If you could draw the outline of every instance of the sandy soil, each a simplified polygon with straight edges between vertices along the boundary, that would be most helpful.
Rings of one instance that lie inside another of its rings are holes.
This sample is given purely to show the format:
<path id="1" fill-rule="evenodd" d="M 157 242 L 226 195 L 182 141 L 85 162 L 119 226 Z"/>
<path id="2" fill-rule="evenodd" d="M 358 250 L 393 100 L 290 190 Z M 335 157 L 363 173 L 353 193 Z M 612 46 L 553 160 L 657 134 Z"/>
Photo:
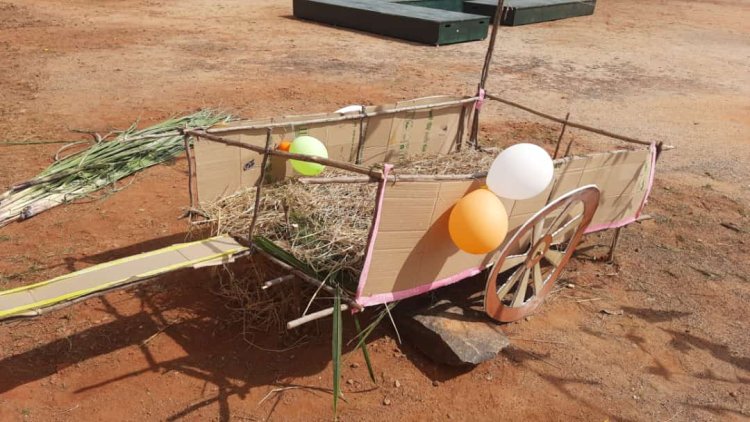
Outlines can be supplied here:
<path id="1" fill-rule="evenodd" d="M 386 326 L 369 345 L 380 383 L 370 384 L 359 353 L 347 352 L 343 376 L 347 402 L 341 405 L 341 420 L 611 420 L 646 421 L 747 420 L 750 416 L 750 296 L 747 232 L 750 228 L 750 25 L 750 6 L 744 0 L 690 1 L 601 0 L 593 17 L 501 30 L 489 90 L 553 113 L 646 139 L 662 140 L 679 148 L 664 155 L 648 211 L 656 218 L 624 230 L 616 266 L 586 259 L 602 251 L 611 234 L 591 237 L 562 280 L 576 287 L 560 289 L 536 316 L 504 327 L 515 345 L 496 359 L 468 371 L 433 365 L 408 344 L 397 345 Z M 433 94 L 473 93 L 480 72 L 486 41 L 435 48 L 294 20 L 289 1 L 128 0 L 110 1 L 0 0 L 0 140 L 77 139 L 71 128 L 98 130 L 128 126 L 135 118 L 146 124 L 201 107 L 219 107 L 250 117 L 323 111 L 353 103 L 378 103 Z M 286 352 L 278 336 L 257 334 L 254 347 L 243 340 L 233 314 L 212 292 L 216 282 L 209 271 L 176 273 L 138 291 L 116 293 L 34 320 L 0 326 L 0 420 L 330 420 L 330 344 L 326 333 Z M 177 219 L 186 203 L 186 168 L 184 159 L 140 173 L 129 188 L 108 198 L 59 208 L 23 223 L 0 229 L 0 289 L 26 284 L 100 262 L 180 241 L 185 237 L 186 221 Z M 512 109 L 488 106 L 483 127 L 484 138 L 553 139 L 559 128 Z M 0 187 L 33 176 L 48 164 L 58 145 L 32 144 L 20 146 L 0 145 Z M 580 148 L 609 148 L 605 140 L 571 132 Z M 730 230 L 720 223 L 733 223 L 745 232 Z"/>

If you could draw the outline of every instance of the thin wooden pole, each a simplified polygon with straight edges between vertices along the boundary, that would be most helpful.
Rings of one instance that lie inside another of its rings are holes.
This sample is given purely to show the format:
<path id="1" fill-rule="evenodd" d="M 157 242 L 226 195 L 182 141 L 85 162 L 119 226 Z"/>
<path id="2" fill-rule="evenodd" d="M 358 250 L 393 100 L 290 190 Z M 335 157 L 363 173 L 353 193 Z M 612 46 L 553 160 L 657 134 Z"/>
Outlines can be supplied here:
<path id="1" fill-rule="evenodd" d="M 263 154 L 260 173 L 257 183 L 256 191 L 253 214 L 250 226 L 248 230 L 248 240 L 252 243 L 254 229 L 259 215 L 262 189 L 266 174 L 267 163 L 270 156 L 272 133 L 272 129 L 268 128 L 266 136 L 265 151 Z"/>
<path id="2" fill-rule="evenodd" d="M 499 0 L 492 21 L 492 30 L 488 47 L 486 53 L 479 84 L 477 89 L 479 96 L 484 90 L 486 85 L 486 81 L 488 77 L 497 36 L 504 5 L 504 0 Z M 480 107 L 475 107 L 472 119 L 472 127 L 469 142 L 476 148 L 478 145 L 478 138 Z"/>
<path id="3" fill-rule="evenodd" d="M 261 288 L 264 290 L 277 285 L 291 280 L 295 278 L 295 276 L 291 274 L 279 277 L 264 282 Z"/>
<path id="4" fill-rule="evenodd" d="M 188 184 L 189 202 L 189 206 L 190 210 L 194 209 L 193 180 L 193 174 L 192 155 L 190 149 L 190 143 L 189 141 L 190 135 L 185 134 L 183 137 L 186 156 L 188 167 Z M 192 212 L 187 212 L 189 218 L 190 216 L 190 221 L 192 221 Z"/>
<path id="5" fill-rule="evenodd" d="M 284 270 L 288 271 L 303 280 L 315 286 L 323 289 L 332 294 L 337 294 L 336 289 L 315 278 L 280 260 L 259 248 L 255 247 L 255 250 L 262 254 L 267 259 L 280 267 Z M 342 300 L 346 301 L 350 306 L 359 310 L 364 308 L 348 296 L 343 296 Z"/>
<path id="6" fill-rule="evenodd" d="M 293 126 L 317 124 L 322 123 L 332 123 L 359 119 L 363 117 L 373 117 L 394 114 L 407 111 L 414 111 L 426 109 L 439 109 L 462 104 L 474 103 L 479 98 L 475 96 L 457 100 L 447 101 L 438 103 L 399 107 L 387 110 L 382 110 L 369 112 L 349 113 L 342 115 L 319 118 L 306 119 L 295 121 L 263 123 L 241 126 L 235 126 L 211 128 L 204 131 L 207 133 L 216 134 L 240 131 Z"/>
<path id="7" fill-rule="evenodd" d="M 291 153 L 274 149 L 270 149 L 267 154 L 272 155 L 283 157 L 300 161 L 311 162 L 350 171 L 361 174 L 364 174 L 377 179 L 382 178 L 382 172 L 377 170 L 358 165 L 343 162 L 321 157 Z M 250 150 L 260 154 L 266 154 L 266 149 L 265 148 L 254 145 L 231 140 L 218 136 L 210 134 L 204 131 L 186 130 L 185 133 L 209 140 L 215 142 Z M 266 130 L 272 130 L 269 126 Z"/>
<path id="8" fill-rule="evenodd" d="M 304 324 L 333 314 L 335 310 L 335 307 L 330 307 L 304 316 L 294 320 L 287 322 L 286 329 L 293 329 L 299 326 Z M 346 304 L 342 304 L 339 311 L 342 312 L 348 310 L 349 306 Z"/>
<path id="9" fill-rule="evenodd" d="M 478 173 L 451 175 L 398 175 L 390 174 L 385 179 L 390 182 L 422 182 L 445 181 L 452 181 L 473 180 L 487 177 L 487 172 L 476 172 Z M 321 184 L 338 183 L 342 184 L 365 183 L 377 183 L 379 180 L 366 177 L 356 176 L 344 176 L 340 177 L 302 177 L 295 180 L 303 184 Z"/>
<path id="10" fill-rule="evenodd" d="M 568 121 L 567 126 L 587 131 L 626 142 L 644 145 L 650 145 L 652 142 L 645 141 L 630 137 L 618 134 L 608 131 L 579 123 Z M 500 102 L 536 115 L 540 117 L 560 123 L 565 123 L 566 120 L 548 114 L 500 97 L 487 93 L 486 98 Z M 664 146 L 665 150 L 672 149 L 675 147 L 669 146 Z"/>
<path id="11" fill-rule="evenodd" d="M 564 157 L 568 157 L 570 153 L 572 145 L 573 145 L 575 139 L 572 135 L 571 138 L 571 139 L 567 146 L 566 150 L 564 154 Z"/>
<path id="12" fill-rule="evenodd" d="M 561 143 L 562 140 L 566 130 L 570 114 L 569 111 L 566 115 L 560 134 L 557 141 L 556 147 L 554 152 L 553 159 L 557 159 Z"/>
<path id="13" fill-rule="evenodd" d="M 366 134 L 367 128 L 367 115 L 363 108 L 363 115 L 360 120 L 359 125 L 359 136 L 356 153 L 355 162 L 357 164 L 361 164 L 362 160 L 362 156 L 365 143 Z"/>

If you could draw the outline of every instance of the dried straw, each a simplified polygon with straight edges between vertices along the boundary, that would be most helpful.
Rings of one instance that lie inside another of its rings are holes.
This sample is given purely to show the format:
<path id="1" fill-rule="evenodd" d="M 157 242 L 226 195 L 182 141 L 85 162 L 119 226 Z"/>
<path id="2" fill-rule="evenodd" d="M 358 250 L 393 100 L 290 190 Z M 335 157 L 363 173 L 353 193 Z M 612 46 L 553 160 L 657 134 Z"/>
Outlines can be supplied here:
<path id="1" fill-rule="evenodd" d="M 337 283 L 350 292 L 354 291 L 363 263 L 366 243 L 374 212 L 377 183 L 336 183 L 304 185 L 292 179 L 277 183 L 268 183 L 264 188 L 255 233 L 271 240 L 277 245 L 311 267 L 321 278 L 331 283 Z M 402 159 L 395 165 L 393 173 L 399 175 L 415 174 L 436 175 L 468 174 L 487 170 L 495 155 L 473 150 L 466 150 L 459 153 L 435 156 L 424 156 Z M 213 234 L 244 233 L 252 220 L 255 195 L 255 189 L 247 189 L 202 207 L 210 219 Z M 332 177 L 347 175 L 345 171 L 328 168 L 323 176 Z"/>

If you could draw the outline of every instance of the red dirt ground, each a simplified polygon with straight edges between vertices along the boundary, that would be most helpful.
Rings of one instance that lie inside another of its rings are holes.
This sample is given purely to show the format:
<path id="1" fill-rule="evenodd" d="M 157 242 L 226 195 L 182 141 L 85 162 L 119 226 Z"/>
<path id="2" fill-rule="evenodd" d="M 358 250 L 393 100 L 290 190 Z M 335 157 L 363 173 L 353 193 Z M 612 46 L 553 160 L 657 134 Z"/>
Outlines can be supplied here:
<path id="1" fill-rule="evenodd" d="M 656 218 L 624 230 L 616 266 L 585 259 L 603 251 L 611 233 L 591 237 L 564 276 L 559 289 L 537 315 L 504 327 L 514 346 L 494 360 L 464 371 L 433 364 L 408 344 L 398 346 L 386 326 L 370 344 L 379 384 L 370 383 L 360 354 L 347 351 L 343 374 L 346 402 L 340 405 L 341 420 L 602 420 L 645 421 L 748 420 L 750 411 L 750 294 L 747 232 L 750 228 L 750 100 L 748 4 L 742 0 L 695 2 L 689 1 L 600 0 L 592 17 L 501 30 L 489 89 L 556 114 L 646 139 L 662 140 L 679 148 L 663 155 L 648 212 Z M 219 107 L 250 117 L 325 111 L 356 102 L 372 104 L 435 94 L 473 93 L 487 41 L 435 48 L 294 20 L 290 1 L 126 0 L 118 1 L 0 0 L 0 141 L 77 139 L 71 127 L 106 132 L 109 127 L 125 127 L 139 117 L 143 125 L 201 107 Z M 256 334 L 254 347 L 243 340 L 235 316 L 214 293 L 215 279 L 208 270 L 176 273 L 138 290 L 107 295 L 38 319 L 0 325 L 0 420 L 325 420 L 331 418 L 330 341 L 327 332 L 290 351 L 268 351 L 285 347 L 277 336 Z M 0 289 L 28 284 L 96 263 L 182 241 L 187 223 L 177 219 L 186 203 L 186 168 L 184 159 L 140 173 L 130 187 L 105 199 L 62 207 L 0 230 Z M 483 136 L 491 140 L 554 139 L 559 129 L 516 110 L 490 105 L 484 115 Z M 30 177 L 46 166 L 59 144 L 0 145 L 0 187 Z M 606 141 L 572 131 L 578 150 L 612 148 Z M 743 231 L 733 231 L 720 223 L 732 223 Z"/>

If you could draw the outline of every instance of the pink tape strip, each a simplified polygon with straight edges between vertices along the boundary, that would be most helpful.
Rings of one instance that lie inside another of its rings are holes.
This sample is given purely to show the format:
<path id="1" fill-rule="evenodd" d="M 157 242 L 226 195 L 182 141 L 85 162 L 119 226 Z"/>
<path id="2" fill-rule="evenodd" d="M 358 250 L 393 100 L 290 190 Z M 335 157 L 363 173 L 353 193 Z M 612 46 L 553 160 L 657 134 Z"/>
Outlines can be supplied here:
<path id="1" fill-rule="evenodd" d="M 469 269 L 449 277 L 443 279 L 402 291 L 383 293 L 367 297 L 358 297 L 356 302 L 363 306 L 371 306 L 390 302 L 407 298 L 425 293 L 429 291 L 449 285 L 473 276 L 480 273 L 483 269 L 483 267 Z"/>
<path id="2" fill-rule="evenodd" d="M 355 301 L 361 304 L 359 301 L 366 283 L 372 259 L 372 255 L 374 251 L 374 246 L 378 233 L 381 216 L 386 184 L 387 184 L 387 177 L 394 165 L 389 164 L 385 164 L 383 172 L 384 176 L 383 180 L 379 183 L 376 206 L 368 244 L 362 271 L 358 282 L 358 286 Z"/>
<path id="3" fill-rule="evenodd" d="M 475 103 L 475 109 L 478 110 L 482 108 L 485 98 L 486 91 L 482 88 L 480 88 L 478 94 L 478 98 L 476 102 Z"/>
<path id="4" fill-rule="evenodd" d="M 636 221 L 641 214 L 646 205 L 647 201 L 652 189 L 654 181 L 656 161 L 656 147 L 655 143 L 650 144 L 651 160 L 651 164 L 649 177 L 646 192 L 640 206 L 634 215 L 615 222 L 595 225 L 591 225 L 586 229 L 585 233 L 590 233 L 603 230 L 622 227 Z"/>

